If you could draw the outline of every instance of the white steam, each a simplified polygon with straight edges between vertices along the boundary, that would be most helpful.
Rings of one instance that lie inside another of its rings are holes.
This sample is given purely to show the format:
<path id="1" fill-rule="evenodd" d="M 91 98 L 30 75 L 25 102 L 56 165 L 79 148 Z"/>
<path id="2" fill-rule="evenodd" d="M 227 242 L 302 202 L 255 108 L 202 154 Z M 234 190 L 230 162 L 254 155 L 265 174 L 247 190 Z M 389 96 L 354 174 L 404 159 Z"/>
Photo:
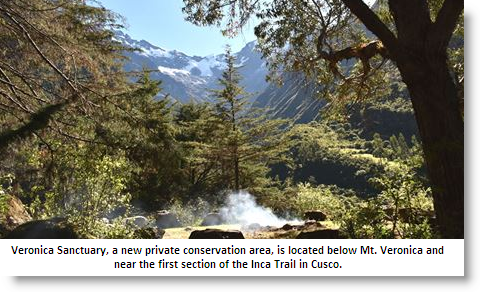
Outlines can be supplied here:
<path id="1" fill-rule="evenodd" d="M 279 227 L 291 221 L 277 217 L 271 210 L 258 205 L 255 201 L 254 197 L 250 194 L 248 192 L 240 191 L 241 192 L 229 194 L 227 198 L 225 206 L 220 209 L 220 214 L 225 221 L 230 223 L 243 225 L 258 224 L 262 226 L 274 226 Z"/>

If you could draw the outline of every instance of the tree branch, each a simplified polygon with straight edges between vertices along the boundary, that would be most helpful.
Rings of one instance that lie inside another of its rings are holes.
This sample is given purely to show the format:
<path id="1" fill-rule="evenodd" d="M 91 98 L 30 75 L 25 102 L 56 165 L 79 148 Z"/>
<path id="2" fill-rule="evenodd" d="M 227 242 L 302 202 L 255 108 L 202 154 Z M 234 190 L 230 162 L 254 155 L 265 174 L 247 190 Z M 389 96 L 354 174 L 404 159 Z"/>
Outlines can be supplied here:
<path id="1" fill-rule="evenodd" d="M 350 10 L 371 32 L 377 36 L 388 49 L 392 54 L 398 46 L 397 38 L 370 8 L 361 0 L 341 0 Z"/>
<path id="2" fill-rule="evenodd" d="M 44 107 L 37 112 L 31 115 L 29 122 L 25 124 L 14 130 L 8 130 L 4 132 L 0 133 L 0 149 L 1 149 L 7 146 L 15 140 L 27 137 L 27 136 L 36 131 L 45 128 L 48 124 L 54 114 L 61 110 L 67 103 L 63 102 L 62 103 L 54 104 Z"/>
<path id="3" fill-rule="evenodd" d="M 432 27 L 431 34 L 429 34 L 433 37 L 429 38 L 434 42 L 435 47 L 437 47 L 443 50 L 447 47 L 454 31 L 460 16 L 464 8 L 464 2 L 457 0 L 445 0 L 436 18 L 436 20 Z"/>
<path id="4" fill-rule="evenodd" d="M 80 96 L 80 92 L 78 90 L 69 78 L 44 54 L 35 41 L 34 41 L 29 33 L 26 28 L 13 17 L 8 11 L 4 11 L 5 14 L 22 30 L 28 41 L 34 48 L 35 50 L 44 61 L 58 74 L 64 79 L 75 94 L 73 95 L 74 99 L 78 96 Z"/>
<path id="5" fill-rule="evenodd" d="M 370 59 L 377 55 L 381 55 L 385 59 L 390 57 L 388 50 L 383 46 L 382 42 L 378 41 L 373 41 L 368 43 L 355 46 L 348 47 L 339 51 L 333 52 L 326 52 L 321 50 L 321 37 L 319 37 L 317 47 L 318 59 L 323 59 L 329 62 L 329 67 L 332 72 L 336 75 L 340 77 L 345 80 L 345 77 L 340 72 L 338 66 L 338 62 L 349 59 L 354 58 L 359 59 L 362 63 L 364 71 L 361 77 L 365 77 L 371 71 Z"/>

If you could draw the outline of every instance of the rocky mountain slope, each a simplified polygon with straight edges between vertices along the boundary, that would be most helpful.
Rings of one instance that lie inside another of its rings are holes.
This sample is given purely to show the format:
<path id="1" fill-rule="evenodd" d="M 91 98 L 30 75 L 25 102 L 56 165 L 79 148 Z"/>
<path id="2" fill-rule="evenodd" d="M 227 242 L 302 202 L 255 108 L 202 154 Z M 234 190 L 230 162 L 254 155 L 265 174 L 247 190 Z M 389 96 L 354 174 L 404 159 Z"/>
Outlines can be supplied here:
<path id="1" fill-rule="evenodd" d="M 127 71 L 154 70 L 159 70 L 150 74 L 153 79 L 162 81 L 162 94 L 168 94 L 176 100 L 182 102 L 187 102 L 191 100 L 202 102 L 201 101 L 210 101 L 210 90 L 216 88 L 218 79 L 225 68 L 224 55 L 212 55 L 203 57 L 197 56 L 189 56 L 182 52 L 175 50 L 167 50 L 152 44 L 144 40 L 139 41 L 131 38 L 128 34 L 118 31 L 115 38 L 124 44 L 138 50 L 133 52 L 126 52 L 126 56 L 130 59 L 125 66 Z M 252 94 L 252 100 L 268 86 L 265 80 L 267 69 L 264 61 L 259 53 L 254 50 L 255 46 L 255 42 L 250 42 L 240 51 L 235 54 L 237 61 L 237 65 L 241 66 L 240 72 L 244 77 L 242 84 L 246 89 L 246 91 Z"/>

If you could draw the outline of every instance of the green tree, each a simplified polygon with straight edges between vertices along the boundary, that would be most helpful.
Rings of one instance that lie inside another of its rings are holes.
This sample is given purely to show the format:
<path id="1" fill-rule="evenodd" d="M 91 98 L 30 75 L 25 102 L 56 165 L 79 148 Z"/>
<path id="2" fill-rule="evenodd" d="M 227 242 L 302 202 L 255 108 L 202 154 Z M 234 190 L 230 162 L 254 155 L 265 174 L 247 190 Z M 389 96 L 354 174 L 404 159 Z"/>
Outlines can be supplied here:
<path id="1" fill-rule="evenodd" d="M 399 152 L 402 158 L 404 158 L 404 159 L 410 155 L 410 148 L 407 143 L 403 134 L 401 133 L 399 133 L 398 138 L 399 148 Z"/>
<path id="2" fill-rule="evenodd" d="M 129 206 L 131 197 L 143 200 L 148 207 L 155 208 L 178 196 L 182 186 L 181 155 L 175 136 L 176 132 L 172 119 L 172 108 L 169 99 L 156 100 L 161 83 L 150 80 L 147 74 L 139 76 L 123 70 L 124 51 L 129 50 L 114 40 L 113 29 L 121 27 L 119 16 L 101 7 L 89 5 L 90 1 L 76 0 L 30 0 L 0 1 L 0 140 L 0 177 L 12 175 L 12 195 L 18 196 L 34 213 L 36 218 L 55 216 L 65 216 L 74 221 L 84 236 L 121 236 L 110 230 L 101 230 L 98 218 L 120 206 Z"/>
<path id="3" fill-rule="evenodd" d="M 462 19 L 463 1 L 455 0 L 379 1 L 371 8 L 361 0 L 282 0 L 278 1 L 204 0 L 185 0 L 184 11 L 191 22 L 200 25 L 221 25 L 223 19 L 227 17 L 225 33 L 233 33 L 246 24 L 252 15 L 258 16 L 262 22 L 254 29 L 263 53 L 272 60 L 273 68 L 305 72 L 307 76 L 324 84 L 326 94 L 342 105 L 359 102 L 382 89 L 389 83 L 386 72 L 399 74 L 409 91 L 421 137 L 428 173 L 433 189 L 435 208 L 441 234 L 446 238 L 464 238 L 464 152 L 463 148 L 464 130 L 462 101 L 463 81 L 459 77 L 457 83 L 452 76 L 452 64 L 463 64 L 458 56 L 463 54 L 457 50 L 449 55 L 448 48 L 454 33 L 463 36 L 463 23 L 458 23 Z M 345 66 L 348 59 L 358 60 L 354 65 L 338 67 L 340 61 Z M 458 65 L 455 72 L 461 74 L 462 70 Z"/>
<path id="4" fill-rule="evenodd" d="M 385 156 L 385 147 L 384 142 L 379 133 L 375 133 L 373 136 L 372 146 L 373 148 L 372 154 L 377 157 L 382 158 Z"/>
<path id="5" fill-rule="evenodd" d="M 185 180 L 183 184 L 186 189 L 183 191 L 184 201 L 200 197 L 211 196 L 207 198 L 209 202 L 213 202 L 216 194 L 224 188 L 224 184 L 220 178 L 220 169 L 218 166 L 220 153 L 213 150 L 216 143 L 220 124 L 216 117 L 214 107 L 208 103 L 197 103 L 191 102 L 184 104 L 180 104 L 175 115 L 175 122 L 178 128 L 176 139 L 178 142 L 181 150 L 182 164 L 181 168 L 184 173 Z"/>
<path id="6" fill-rule="evenodd" d="M 85 0 L 35 0 L 29 1 L 13 0 L 0 2 L 0 81 L 0 110 L 3 114 L 0 118 L 0 148 L 4 148 L 14 141 L 33 135 L 40 135 L 42 129 L 49 128 L 64 136 L 72 136 L 69 130 L 68 114 L 62 117 L 61 112 L 76 111 L 88 117 L 98 104 L 92 97 L 104 96 L 125 79 L 120 69 L 121 54 L 124 47 L 112 39 L 113 34 L 112 29 L 119 28 L 119 16 L 103 8 L 91 6 Z"/>
<path id="7" fill-rule="evenodd" d="M 135 83 L 129 85 L 128 90 L 111 98 L 111 103 L 103 103 L 101 111 L 95 114 L 100 123 L 96 123 L 93 130 L 95 134 L 94 143 L 104 144 L 107 153 L 124 151 L 126 157 L 134 168 L 127 185 L 130 192 L 134 198 L 139 198 L 146 202 L 150 208 L 156 208 L 172 199 L 172 197 L 178 194 L 182 180 L 182 176 L 180 167 L 181 155 L 175 136 L 177 131 L 174 125 L 172 107 L 168 98 L 158 100 L 156 97 L 160 91 L 161 82 L 151 80 L 147 74 L 143 74 Z"/>
<path id="8" fill-rule="evenodd" d="M 241 127 L 245 127 L 248 122 L 247 118 L 244 116 L 246 108 L 246 100 L 247 96 L 245 91 L 240 85 L 241 77 L 235 64 L 235 58 L 231 53 L 229 46 L 226 50 L 225 62 L 227 66 L 219 80 L 220 90 L 215 91 L 214 96 L 218 99 L 215 105 L 217 115 L 222 122 L 224 129 L 223 138 L 221 142 L 222 146 L 226 151 L 223 155 L 227 162 L 225 166 L 227 173 L 229 168 L 233 168 L 233 190 L 238 191 L 240 188 L 240 147 L 244 139 Z"/>
<path id="9" fill-rule="evenodd" d="M 254 185 L 258 177 L 265 177 L 267 170 L 266 166 L 274 163 L 282 158 L 281 154 L 288 146 L 283 136 L 282 127 L 286 127 L 286 120 L 270 120 L 253 109 L 248 107 L 248 95 L 240 85 L 241 77 L 235 64 L 235 58 L 227 47 L 225 59 L 226 67 L 219 81 L 220 89 L 213 91 L 213 95 L 217 100 L 215 104 L 216 115 L 221 125 L 213 150 L 219 154 L 222 172 L 231 189 L 236 191 Z"/>
<path id="10" fill-rule="evenodd" d="M 167 100 L 154 100 L 159 90 L 159 82 L 153 82 L 145 74 L 137 82 L 130 85 L 128 90 L 105 103 L 94 113 L 95 121 L 78 115 L 72 115 L 72 120 L 76 120 L 76 125 L 70 129 L 70 133 L 83 137 L 82 140 L 68 138 L 53 132 L 44 134 L 43 140 L 32 138 L 20 143 L 21 149 L 16 156 L 11 153 L 5 153 L 9 158 L 0 170 L 14 169 L 25 193 L 30 194 L 35 203 L 39 217 L 57 215 L 78 217 L 77 223 L 86 228 L 101 216 L 121 205 L 127 206 L 131 197 L 141 199 L 152 208 L 174 196 L 177 190 L 177 176 L 180 172 L 173 131 L 170 108 Z M 51 155 L 45 155 L 44 144 L 50 147 Z M 29 159 L 25 166 L 18 160 Z M 29 176 L 22 174 L 29 171 Z"/>

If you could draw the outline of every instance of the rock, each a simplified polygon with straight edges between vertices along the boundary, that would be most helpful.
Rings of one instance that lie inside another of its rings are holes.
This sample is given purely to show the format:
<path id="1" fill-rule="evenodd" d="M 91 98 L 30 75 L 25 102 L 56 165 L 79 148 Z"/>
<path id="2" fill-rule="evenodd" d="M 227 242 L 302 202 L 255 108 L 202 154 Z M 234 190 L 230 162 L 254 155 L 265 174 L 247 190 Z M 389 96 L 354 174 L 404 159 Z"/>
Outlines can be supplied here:
<path id="1" fill-rule="evenodd" d="M 128 225 L 132 226 L 136 228 L 143 228 L 147 226 L 148 224 L 148 220 L 146 217 L 140 216 L 135 216 L 133 217 L 125 218 L 124 221 L 125 224 Z"/>
<path id="2" fill-rule="evenodd" d="M 141 228 L 134 231 L 134 234 L 135 238 L 142 239 L 162 239 L 165 233 L 165 230 L 157 228 L 158 227 L 144 227 L 146 228 Z"/>
<path id="3" fill-rule="evenodd" d="M 317 220 L 306 220 L 304 224 L 304 229 L 316 229 L 324 227 L 321 223 L 316 221 Z"/>
<path id="4" fill-rule="evenodd" d="M 171 228 L 180 227 L 181 225 L 176 215 L 164 210 L 157 212 L 156 222 L 156 226 L 161 229 L 164 228 Z"/>
<path id="5" fill-rule="evenodd" d="M 294 229 L 294 226 L 293 226 L 289 224 L 285 224 L 281 229 L 286 231 Z"/>
<path id="6" fill-rule="evenodd" d="M 206 226 L 219 225 L 224 223 L 224 221 L 222 217 L 219 213 L 209 213 L 203 220 L 201 224 L 201 226 Z"/>
<path id="7" fill-rule="evenodd" d="M 237 230 L 229 230 L 211 229 L 207 229 L 205 230 L 197 230 L 190 233 L 189 239 L 244 239 L 243 233 Z"/>
<path id="8" fill-rule="evenodd" d="M 53 219 L 31 221 L 23 224 L 17 227 L 8 234 L 5 238 L 8 239 L 78 239 L 79 237 L 76 233 L 71 225 L 67 223 L 64 218 L 51 218 Z"/>
<path id="9" fill-rule="evenodd" d="M 309 210 L 311 211 L 306 211 L 304 215 L 305 215 L 305 219 L 310 220 L 321 221 L 325 221 L 327 218 L 326 214 L 321 211 L 317 210 Z"/>
<path id="10" fill-rule="evenodd" d="M 14 196 L 7 195 L 7 202 L 6 204 L 7 210 L 3 219 L 4 223 L 3 227 L 4 231 L 10 231 L 20 225 L 32 220 L 31 216 L 29 215 L 20 199 Z M 2 221 L 1 219 L 0 217 L 0 221 Z"/>
<path id="11" fill-rule="evenodd" d="M 339 239 L 339 230 L 337 229 L 319 229 L 321 230 L 312 231 L 308 232 L 304 231 L 299 234 L 296 238 L 299 239 Z"/>

